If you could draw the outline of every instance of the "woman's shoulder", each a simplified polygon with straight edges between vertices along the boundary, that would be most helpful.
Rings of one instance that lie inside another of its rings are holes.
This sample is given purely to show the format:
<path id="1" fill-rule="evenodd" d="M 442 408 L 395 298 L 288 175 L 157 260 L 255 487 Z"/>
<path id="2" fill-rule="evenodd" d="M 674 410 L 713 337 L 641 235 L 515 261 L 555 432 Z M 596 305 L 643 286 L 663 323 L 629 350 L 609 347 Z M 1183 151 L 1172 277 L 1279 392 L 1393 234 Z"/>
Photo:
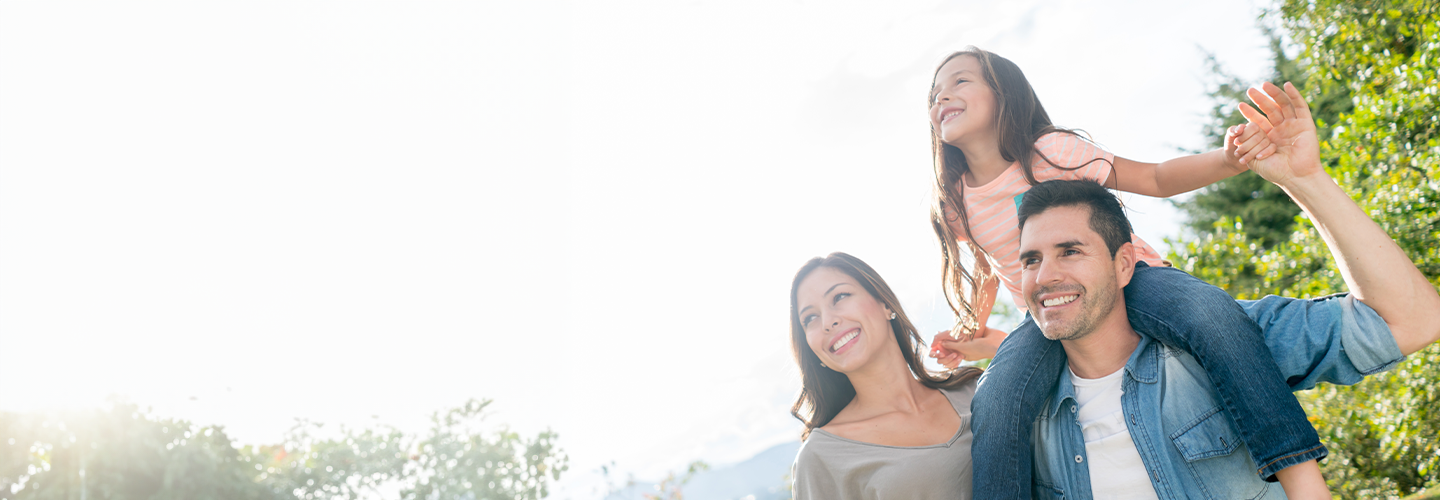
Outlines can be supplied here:
<path id="1" fill-rule="evenodd" d="M 963 416 L 967 416 L 971 414 L 971 402 L 978 386 L 978 377 L 971 377 L 959 384 L 949 387 L 939 389 L 948 399 L 959 415 Z"/>
<path id="2" fill-rule="evenodd" d="M 796 479 L 805 478 L 814 479 L 818 477 L 831 478 L 835 474 L 831 469 L 834 464 L 829 463 L 837 447 L 843 448 L 846 443 L 818 429 L 814 429 L 801 444 L 793 464 L 793 474 Z"/>

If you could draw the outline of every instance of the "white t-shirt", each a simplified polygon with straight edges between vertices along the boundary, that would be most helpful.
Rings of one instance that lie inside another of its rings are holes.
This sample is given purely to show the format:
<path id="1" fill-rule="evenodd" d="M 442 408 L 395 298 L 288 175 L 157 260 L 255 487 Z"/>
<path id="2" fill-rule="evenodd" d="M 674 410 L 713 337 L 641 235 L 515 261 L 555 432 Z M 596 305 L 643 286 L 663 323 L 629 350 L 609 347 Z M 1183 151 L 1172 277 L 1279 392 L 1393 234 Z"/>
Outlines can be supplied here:
<path id="1" fill-rule="evenodd" d="M 1084 437 L 1093 498 L 1136 500 L 1158 498 L 1126 425 L 1121 399 L 1124 368 L 1098 379 L 1085 379 L 1077 376 L 1067 368 L 1067 372 L 1074 386 L 1078 420 Z"/>

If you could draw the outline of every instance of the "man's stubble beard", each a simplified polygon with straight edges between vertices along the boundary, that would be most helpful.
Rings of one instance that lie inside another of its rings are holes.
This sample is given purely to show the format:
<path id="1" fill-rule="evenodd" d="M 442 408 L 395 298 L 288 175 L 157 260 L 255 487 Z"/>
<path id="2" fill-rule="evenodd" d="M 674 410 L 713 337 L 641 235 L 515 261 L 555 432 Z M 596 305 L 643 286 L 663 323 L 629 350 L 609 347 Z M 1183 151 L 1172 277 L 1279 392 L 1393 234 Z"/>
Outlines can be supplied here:
<path id="1" fill-rule="evenodd" d="M 1080 292 L 1080 297 L 1076 300 L 1083 300 L 1082 308 L 1079 315 L 1070 322 L 1046 327 L 1041 326 L 1042 333 L 1047 339 L 1059 341 L 1064 340 L 1077 340 L 1086 337 L 1095 330 L 1102 318 L 1109 314 L 1109 310 L 1100 309 L 1113 307 L 1118 288 L 1116 279 L 1105 280 L 1105 285 L 1096 290 L 1094 295 L 1090 294 L 1089 290 L 1080 285 L 1072 286 Z M 1053 292 L 1058 289 L 1046 289 L 1036 291 L 1035 295 Z"/>

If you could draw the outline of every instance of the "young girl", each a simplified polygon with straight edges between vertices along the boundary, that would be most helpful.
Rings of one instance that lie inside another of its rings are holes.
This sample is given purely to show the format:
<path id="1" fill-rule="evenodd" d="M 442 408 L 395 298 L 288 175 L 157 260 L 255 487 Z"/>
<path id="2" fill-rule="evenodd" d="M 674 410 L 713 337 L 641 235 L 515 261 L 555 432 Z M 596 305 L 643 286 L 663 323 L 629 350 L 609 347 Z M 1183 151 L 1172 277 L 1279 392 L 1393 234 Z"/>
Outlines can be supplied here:
<path id="1" fill-rule="evenodd" d="M 1093 179 L 1120 190 L 1162 198 L 1193 190 L 1244 171 L 1246 161 L 1267 156 L 1274 150 L 1258 129 L 1232 128 L 1223 149 L 1154 164 L 1140 163 L 1112 155 L 1066 130 L 1054 126 L 1019 68 L 1003 57 L 972 47 L 947 57 L 936 71 L 929 105 L 937 182 L 931 222 L 942 244 L 946 296 L 961 319 L 953 339 L 948 331 L 937 335 L 933 354 L 949 367 L 965 358 L 983 358 L 1003 338 L 973 400 L 974 457 L 975 497 L 980 498 L 1028 498 L 1031 492 L 1031 424 L 1066 366 L 1059 343 L 1047 340 L 1029 318 L 1009 335 L 984 327 L 1002 278 L 1023 311 L 1025 302 L 1020 292 L 1016 208 L 1031 185 L 1050 179 Z M 1316 461 L 1328 454 L 1266 349 L 1259 326 L 1224 291 L 1181 273 L 1155 273 L 1140 267 L 1125 292 L 1133 322 L 1160 325 L 1144 333 L 1192 354 L 1202 363 L 1251 452 L 1261 478 L 1278 478 L 1287 491 L 1314 491 L 1319 476 Z M 1149 244 L 1131 235 L 1141 259 L 1151 266 L 1169 266 Z M 973 253 L 974 269 L 968 271 L 962 263 L 962 253 Z M 1135 294 L 1136 289 L 1166 290 L 1170 293 Z"/>

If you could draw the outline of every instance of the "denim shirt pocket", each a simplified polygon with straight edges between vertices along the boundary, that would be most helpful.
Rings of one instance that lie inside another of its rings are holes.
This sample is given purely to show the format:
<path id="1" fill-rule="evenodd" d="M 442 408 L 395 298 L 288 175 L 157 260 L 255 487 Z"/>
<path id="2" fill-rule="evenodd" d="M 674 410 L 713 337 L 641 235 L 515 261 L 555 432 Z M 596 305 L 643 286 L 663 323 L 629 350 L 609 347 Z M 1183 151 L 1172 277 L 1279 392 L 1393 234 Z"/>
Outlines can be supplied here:
<path id="1" fill-rule="evenodd" d="M 1042 482 L 1037 481 L 1032 484 L 1032 498 L 1040 500 L 1062 500 L 1066 498 L 1064 491 L 1060 489 Z"/>
<path id="2" fill-rule="evenodd" d="M 1236 450 L 1243 443 L 1238 436 L 1228 415 L 1222 412 L 1221 407 L 1217 406 L 1200 415 L 1191 422 L 1170 435 L 1171 440 L 1186 462 L 1190 462 L 1215 457 L 1228 455 Z"/>

